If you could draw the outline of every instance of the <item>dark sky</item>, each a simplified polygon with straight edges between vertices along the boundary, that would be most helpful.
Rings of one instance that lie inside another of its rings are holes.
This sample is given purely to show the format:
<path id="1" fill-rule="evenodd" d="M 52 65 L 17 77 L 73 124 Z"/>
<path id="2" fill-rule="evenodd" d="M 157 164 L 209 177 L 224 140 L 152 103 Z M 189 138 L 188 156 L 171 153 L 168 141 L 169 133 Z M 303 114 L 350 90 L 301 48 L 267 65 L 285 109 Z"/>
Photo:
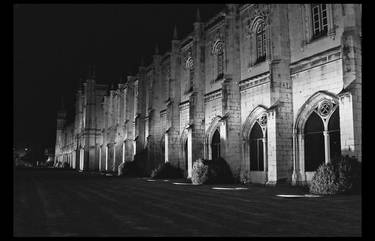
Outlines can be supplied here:
<path id="1" fill-rule="evenodd" d="M 95 64 L 96 70 L 97 82 L 110 84 L 119 81 L 122 72 L 129 74 L 135 74 L 141 59 L 148 65 L 151 61 L 156 44 L 158 44 L 161 55 L 170 48 L 174 25 L 177 26 L 179 40 L 192 31 L 197 8 L 199 8 L 202 21 L 206 21 L 224 8 L 223 4 L 218 5 L 208 4 L 201 5 L 173 4 L 159 4 L 155 5 L 143 4 L 106 5 L 102 4 L 90 5 L 75 4 L 63 5 L 52 4 L 48 5 L 43 4 L 25 5 L 14 5 L 14 24 L 13 28 L 14 58 L 14 130 L 13 128 L 15 146 L 25 145 L 41 149 L 47 147 L 54 148 L 56 123 L 56 112 L 60 105 L 62 96 L 68 110 L 73 113 L 74 94 L 81 76 L 85 76 L 90 64 Z"/>

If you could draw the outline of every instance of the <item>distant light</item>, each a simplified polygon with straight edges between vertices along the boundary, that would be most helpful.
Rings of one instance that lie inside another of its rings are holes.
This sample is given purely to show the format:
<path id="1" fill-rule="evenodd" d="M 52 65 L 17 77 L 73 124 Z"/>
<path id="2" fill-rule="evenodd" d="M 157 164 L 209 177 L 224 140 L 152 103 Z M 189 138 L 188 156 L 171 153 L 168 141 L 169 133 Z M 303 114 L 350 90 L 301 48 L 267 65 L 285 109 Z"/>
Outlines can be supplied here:
<path id="1" fill-rule="evenodd" d="M 25 151 L 28 151 L 28 148 L 25 148 Z"/>

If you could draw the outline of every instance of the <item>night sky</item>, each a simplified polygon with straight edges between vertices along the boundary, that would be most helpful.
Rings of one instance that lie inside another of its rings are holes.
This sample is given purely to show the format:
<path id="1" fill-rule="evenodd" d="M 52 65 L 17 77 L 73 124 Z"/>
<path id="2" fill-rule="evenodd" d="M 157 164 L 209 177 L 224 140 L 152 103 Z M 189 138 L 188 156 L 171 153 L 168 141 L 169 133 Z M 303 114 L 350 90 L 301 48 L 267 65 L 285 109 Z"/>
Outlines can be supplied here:
<path id="1" fill-rule="evenodd" d="M 14 83 L 13 87 L 14 101 L 13 111 L 14 115 L 14 145 L 18 147 L 27 146 L 35 150 L 42 150 L 46 148 L 54 148 L 56 131 L 56 112 L 60 106 L 62 97 L 71 119 L 74 108 L 74 93 L 78 86 L 80 77 L 86 76 L 90 64 L 95 64 L 97 83 L 118 83 L 122 72 L 135 75 L 142 58 L 146 65 L 150 64 L 157 43 L 159 47 L 159 53 L 163 54 L 170 49 L 174 25 L 176 25 L 179 39 L 183 38 L 192 31 L 197 9 L 199 7 L 201 19 L 205 22 L 225 7 L 223 4 L 218 5 L 208 4 L 201 5 L 173 4 L 140 4 L 106 5 L 102 4 L 90 5 L 75 4 L 63 5 L 52 4 L 48 5 L 41 4 L 27 5 L 14 5 L 13 41 L 14 45 Z"/>

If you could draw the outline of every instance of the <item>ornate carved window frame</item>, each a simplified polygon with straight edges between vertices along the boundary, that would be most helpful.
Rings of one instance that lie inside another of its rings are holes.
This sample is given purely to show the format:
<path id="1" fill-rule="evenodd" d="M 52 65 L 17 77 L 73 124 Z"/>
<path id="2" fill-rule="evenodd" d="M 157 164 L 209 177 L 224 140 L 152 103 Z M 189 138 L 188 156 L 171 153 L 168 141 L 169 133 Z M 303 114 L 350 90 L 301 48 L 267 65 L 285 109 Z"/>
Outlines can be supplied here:
<path id="1" fill-rule="evenodd" d="M 188 76 L 186 89 L 185 91 L 186 93 L 191 92 L 192 88 L 193 88 L 193 84 L 195 72 L 195 62 L 193 58 L 193 55 L 192 50 L 190 47 L 185 54 L 185 66 L 184 64 L 185 70 L 189 71 L 188 72 Z"/>
<path id="2" fill-rule="evenodd" d="M 268 5 L 261 7 L 257 6 L 259 5 L 255 3 L 253 11 L 249 12 L 249 15 L 251 15 L 247 21 L 247 33 L 246 35 L 250 42 L 250 55 L 249 68 L 256 65 L 270 60 L 271 55 L 270 46 L 271 43 L 270 38 L 270 17 L 269 19 L 270 12 L 270 8 Z M 257 53 L 257 38 L 256 40 L 257 35 L 256 33 L 260 25 L 264 25 L 265 41 L 264 39 L 265 47 L 265 57 L 258 58 Z"/>
<path id="3" fill-rule="evenodd" d="M 334 15 L 333 8 L 333 4 L 326 4 L 327 17 L 328 23 L 328 27 L 327 34 L 318 37 L 314 37 L 313 30 L 312 7 L 311 9 L 312 4 L 302 4 L 301 7 L 303 27 L 304 37 L 302 44 L 302 46 L 304 46 L 316 40 L 318 40 L 325 37 L 329 37 L 333 39 L 335 39 L 336 32 L 333 19 L 333 13 Z"/>

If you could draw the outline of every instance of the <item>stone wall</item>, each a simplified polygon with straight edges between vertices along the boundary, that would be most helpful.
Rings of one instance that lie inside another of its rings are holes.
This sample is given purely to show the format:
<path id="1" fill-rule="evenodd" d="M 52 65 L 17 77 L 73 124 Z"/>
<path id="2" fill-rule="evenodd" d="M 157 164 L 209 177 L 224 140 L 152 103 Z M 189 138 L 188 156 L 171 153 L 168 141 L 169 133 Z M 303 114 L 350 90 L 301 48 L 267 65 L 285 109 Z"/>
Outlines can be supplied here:
<path id="1" fill-rule="evenodd" d="M 252 126 L 262 116 L 267 119 L 263 127 L 265 170 L 250 172 L 251 180 L 255 182 L 274 184 L 285 181 L 295 183 L 308 181 L 314 173 L 302 173 L 304 152 L 302 132 L 304 122 L 318 102 L 317 98 L 329 97 L 339 104 L 341 148 L 342 153 L 362 158 L 361 128 L 362 101 L 361 48 L 361 5 L 351 4 L 326 4 L 327 22 L 327 32 L 319 37 L 313 36 L 311 4 L 227 4 L 225 9 L 206 22 L 202 22 L 198 14 L 193 26 L 193 31 L 183 38 L 179 38 L 175 29 L 170 51 L 160 55 L 156 47 L 152 62 L 147 66 L 140 66 L 137 75 L 121 79 L 119 84 L 110 88 L 96 83 L 95 78 L 88 78 L 76 95 L 76 108 L 74 124 L 66 124 L 64 114 L 59 115 L 56 142 L 56 160 L 72 163 L 81 164 L 81 159 L 89 161 L 85 169 L 114 171 L 121 162 L 134 160 L 135 154 L 147 153 L 146 171 L 150 172 L 161 163 L 166 161 L 185 170 L 186 161 L 188 165 L 187 176 L 191 175 L 192 163 L 199 158 L 210 158 L 210 144 L 213 132 L 218 128 L 220 132 L 220 154 L 229 164 L 234 175 L 238 177 L 241 173 L 250 171 L 250 154 L 249 137 Z M 264 25 L 264 43 L 265 56 L 258 56 L 257 28 Z M 223 51 L 223 68 L 220 74 L 218 52 Z"/>

